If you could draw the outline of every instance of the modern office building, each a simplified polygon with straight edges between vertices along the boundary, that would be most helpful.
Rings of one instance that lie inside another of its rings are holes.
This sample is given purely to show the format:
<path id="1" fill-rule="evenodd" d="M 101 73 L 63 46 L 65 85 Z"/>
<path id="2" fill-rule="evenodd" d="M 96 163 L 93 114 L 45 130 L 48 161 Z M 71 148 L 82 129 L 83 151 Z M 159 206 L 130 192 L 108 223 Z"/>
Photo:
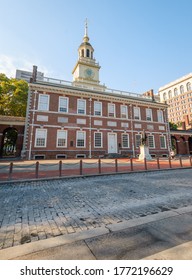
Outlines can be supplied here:
<path id="1" fill-rule="evenodd" d="M 165 102 L 169 105 L 168 110 L 168 118 L 170 122 L 177 124 L 181 127 L 179 128 L 187 129 L 191 129 L 192 127 L 192 73 L 191 73 L 187 75 L 186 75 L 159 88 L 160 100 L 161 102 Z"/>

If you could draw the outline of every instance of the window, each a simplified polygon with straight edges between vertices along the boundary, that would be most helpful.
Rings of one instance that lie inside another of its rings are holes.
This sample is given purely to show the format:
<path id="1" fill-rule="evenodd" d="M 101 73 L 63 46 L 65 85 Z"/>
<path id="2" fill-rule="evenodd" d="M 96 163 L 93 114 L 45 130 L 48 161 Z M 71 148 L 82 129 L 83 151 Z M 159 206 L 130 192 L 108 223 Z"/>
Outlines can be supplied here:
<path id="1" fill-rule="evenodd" d="M 67 113 L 68 111 L 68 98 L 66 97 L 59 97 L 59 112 L 63 112 Z"/>
<path id="2" fill-rule="evenodd" d="M 155 148 L 154 137 L 153 135 L 148 135 L 148 142 L 149 148 Z"/>
<path id="3" fill-rule="evenodd" d="M 90 56 L 90 52 L 89 49 L 86 49 L 86 57 L 89 57 Z"/>
<path id="4" fill-rule="evenodd" d="M 82 57 L 84 57 L 84 49 L 82 49 L 81 54 Z"/>
<path id="5" fill-rule="evenodd" d="M 189 81 L 187 84 L 187 91 L 191 91 L 191 83 Z"/>
<path id="6" fill-rule="evenodd" d="M 161 149 L 165 149 L 166 147 L 166 140 L 165 136 L 160 136 L 160 147 Z"/>
<path id="7" fill-rule="evenodd" d="M 127 106 L 125 105 L 121 105 L 121 118 L 127 118 L 128 116 Z"/>
<path id="8" fill-rule="evenodd" d="M 146 120 L 148 121 L 152 121 L 152 110 L 150 109 L 146 109 Z"/>
<path id="9" fill-rule="evenodd" d="M 94 101 L 94 115 L 99 116 L 103 115 L 102 114 L 102 103 L 97 101 Z"/>
<path id="10" fill-rule="evenodd" d="M 45 94 L 39 94 L 38 106 L 38 110 L 47 111 L 49 110 L 49 95 Z"/>
<path id="11" fill-rule="evenodd" d="M 57 133 L 57 147 L 67 147 L 67 131 L 63 130 L 58 130 Z"/>
<path id="12" fill-rule="evenodd" d="M 35 142 L 35 147 L 46 147 L 47 137 L 47 129 L 36 129 Z"/>
<path id="13" fill-rule="evenodd" d="M 100 132 L 95 132 L 94 135 L 94 147 L 97 148 L 102 148 L 102 133 Z"/>
<path id="14" fill-rule="evenodd" d="M 163 111 L 159 110 L 157 112 L 158 122 L 162 122 L 163 123 L 164 122 L 163 115 Z"/>
<path id="15" fill-rule="evenodd" d="M 86 100 L 80 99 L 78 99 L 77 102 L 77 113 L 80 114 L 84 114 L 85 116 L 86 112 Z"/>
<path id="16" fill-rule="evenodd" d="M 136 134 L 135 136 L 136 144 L 136 148 L 138 148 L 141 144 L 141 134 Z"/>
<path id="17" fill-rule="evenodd" d="M 129 134 L 124 134 L 126 133 L 122 134 L 122 148 L 129 148 Z"/>
<path id="18" fill-rule="evenodd" d="M 176 87 L 174 90 L 174 96 L 177 96 L 178 95 L 178 91 Z"/>
<path id="19" fill-rule="evenodd" d="M 77 139 L 76 146 L 79 147 L 85 147 L 85 140 L 86 132 L 81 131 L 77 131 Z"/>
<path id="20" fill-rule="evenodd" d="M 110 104 L 112 103 L 108 104 L 108 116 L 111 117 L 115 117 L 115 104 Z"/>
<path id="21" fill-rule="evenodd" d="M 184 92 L 184 86 L 182 84 L 180 87 L 180 93 L 183 94 Z"/>
<path id="22" fill-rule="evenodd" d="M 170 89 L 168 93 L 168 98 L 171 99 L 172 97 L 172 93 Z"/>
<path id="23" fill-rule="evenodd" d="M 167 100 L 167 96 L 165 91 L 163 94 L 163 99 L 164 101 Z"/>
<path id="24" fill-rule="evenodd" d="M 134 119 L 139 120 L 140 118 L 140 108 L 138 107 L 134 107 Z"/>

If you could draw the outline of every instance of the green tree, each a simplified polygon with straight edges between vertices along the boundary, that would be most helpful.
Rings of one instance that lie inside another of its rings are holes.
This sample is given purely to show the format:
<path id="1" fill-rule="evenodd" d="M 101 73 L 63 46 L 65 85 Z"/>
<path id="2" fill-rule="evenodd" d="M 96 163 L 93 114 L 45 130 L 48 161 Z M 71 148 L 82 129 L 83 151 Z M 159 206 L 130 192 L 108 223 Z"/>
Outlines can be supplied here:
<path id="1" fill-rule="evenodd" d="M 173 130 L 177 130 L 178 126 L 177 124 L 170 122 L 169 123 L 170 129 Z"/>
<path id="2" fill-rule="evenodd" d="M 26 113 L 27 100 L 28 90 L 28 85 L 26 81 L 22 80 L 17 80 L 13 78 L 9 78 L 4 74 L 0 73 L 0 113 L 1 115 L 20 116 L 25 117 Z"/>

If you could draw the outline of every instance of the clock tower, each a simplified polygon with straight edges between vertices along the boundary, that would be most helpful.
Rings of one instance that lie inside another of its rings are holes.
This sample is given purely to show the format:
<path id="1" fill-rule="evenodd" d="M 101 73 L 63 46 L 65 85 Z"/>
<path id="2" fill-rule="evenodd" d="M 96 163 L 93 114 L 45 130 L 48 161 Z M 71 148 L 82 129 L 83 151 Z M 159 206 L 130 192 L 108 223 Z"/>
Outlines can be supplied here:
<path id="1" fill-rule="evenodd" d="M 78 49 L 78 60 L 72 72 L 73 76 L 73 82 L 74 86 L 78 86 L 95 90 L 100 90 L 104 91 L 105 90 L 105 86 L 104 85 L 100 85 L 99 76 L 99 72 L 100 68 L 99 63 L 96 63 L 96 61 L 93 57 L 94 50 L 92 46 L 89 42 L 88 31 L 87 21 L 86 19 L 85 26 L 85 33 L 83 38 L 83 42 L 81 44 Z"/>

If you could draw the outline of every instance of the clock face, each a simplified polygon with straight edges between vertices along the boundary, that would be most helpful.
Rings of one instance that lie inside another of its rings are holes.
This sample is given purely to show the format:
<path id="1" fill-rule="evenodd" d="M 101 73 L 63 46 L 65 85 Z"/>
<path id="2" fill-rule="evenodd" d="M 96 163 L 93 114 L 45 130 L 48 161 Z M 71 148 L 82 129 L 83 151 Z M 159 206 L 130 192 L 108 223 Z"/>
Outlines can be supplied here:
<path id="1" fill-rule="evenodd" d="M 93 78 L 94 76 L 94 71 L 92 69 L 88 68 L 85 70 L 85 76 L 88 78 Z"/>

